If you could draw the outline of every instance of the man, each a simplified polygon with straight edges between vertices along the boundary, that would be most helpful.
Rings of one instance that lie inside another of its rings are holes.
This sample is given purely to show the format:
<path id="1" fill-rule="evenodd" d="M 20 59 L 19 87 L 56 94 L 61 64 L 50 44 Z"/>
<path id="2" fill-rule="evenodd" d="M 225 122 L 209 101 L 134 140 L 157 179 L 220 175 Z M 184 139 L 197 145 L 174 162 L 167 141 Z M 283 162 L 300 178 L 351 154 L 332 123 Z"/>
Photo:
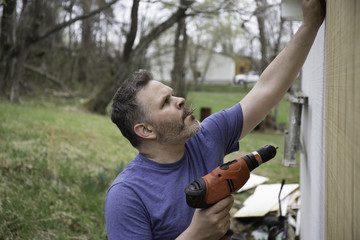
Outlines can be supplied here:
<path id="1" fill-rule="evenodd" d="M 108 239 L 220 239 L 230 227 L 230 211 L 233 201 L 232 196 L 226 198 L 207 209 L 192 209 L 186 205 L 184 189 L 189 183 L 211 171 L 221 164 L 225 155 L 238 149 L 238 141 L 249 133 L 281 99 L 291 85 L 304 62 L 319 28 L 323 21 L 319 0 L 303 0 L 303 23 L 289 44 L 265 70 L 251 91 L 235 106 L 212 115 L 200 123 L 193 117 L 191 109 L 185 108 L 185 99 L 174 96 L 171 88 L 153 79 L 151 73 L 143 70 L 136 73 L 125 82 L 115 95 L 112 107 L 112 120 L 134 147 L 140 152 L 117 177 L 108 190 L 105 206 L 105 215 Z"/>

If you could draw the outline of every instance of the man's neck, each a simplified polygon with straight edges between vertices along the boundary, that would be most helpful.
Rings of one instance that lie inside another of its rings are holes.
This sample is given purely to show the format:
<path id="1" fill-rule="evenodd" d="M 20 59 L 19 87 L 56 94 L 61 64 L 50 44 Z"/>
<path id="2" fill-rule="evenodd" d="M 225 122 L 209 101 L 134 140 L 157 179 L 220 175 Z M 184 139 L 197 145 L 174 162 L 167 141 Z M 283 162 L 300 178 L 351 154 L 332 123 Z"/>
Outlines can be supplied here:
<path id="1" fill-rule="evenodd" d="M 179 161 L 183 156 L 184 155 L 185 143 L 174 145 L 168 145 L 156 143 L 153 143 L 149 144 L 145 144 L 138 148 L 139 152 L 149 159 L 156 162 L 161 163 L 173 163 Z"/>

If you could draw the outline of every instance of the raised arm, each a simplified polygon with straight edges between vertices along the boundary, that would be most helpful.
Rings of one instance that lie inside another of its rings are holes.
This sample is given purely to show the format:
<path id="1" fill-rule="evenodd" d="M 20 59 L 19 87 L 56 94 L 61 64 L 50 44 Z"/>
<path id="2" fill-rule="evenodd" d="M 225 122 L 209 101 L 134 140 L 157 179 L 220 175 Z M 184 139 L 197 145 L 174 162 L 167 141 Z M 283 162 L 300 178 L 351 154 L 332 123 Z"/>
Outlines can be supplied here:
<path id="1" fill-rule="evenodd" d="M 295 79 L 303 64 L 308 54 L 316 36 L 317 32 L 323 21 L 324 17 L 321 10 L 320 0 L 302 0 L 303 20 L 302 24 L 297 32 L 288 44 L 263 72 L 258 81 L 253 88 L 239 103 L 242 105 L 244 120 L 243 130 L 240 138 L 244 137 L 247 134 L 258 124 L 262 121 L 272 108 L 280 101 Z"/>

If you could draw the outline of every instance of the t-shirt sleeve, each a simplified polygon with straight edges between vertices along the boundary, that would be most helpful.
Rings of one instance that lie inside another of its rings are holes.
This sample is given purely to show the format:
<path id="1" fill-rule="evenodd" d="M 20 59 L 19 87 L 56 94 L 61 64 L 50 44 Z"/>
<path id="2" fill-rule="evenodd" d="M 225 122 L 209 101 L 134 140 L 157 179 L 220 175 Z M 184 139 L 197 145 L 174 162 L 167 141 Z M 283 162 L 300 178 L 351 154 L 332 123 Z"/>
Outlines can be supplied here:
<path id="1" fill-rule="evenodd" d="M 239 149 L 238 142 L 242 131 L 243 125 L 243 118 L 241 104 L 237 104 L 232 107 L 228 109 L 218 112 L 205 119 L 202 123 L 202 127 L 204 131 L 203 133 L 208 137 L 210 137 L 219 144 L 225 148 L 223 150 L 226 155 Z"/>
<path id="2" fill-rule="evenodd" d="M 118 184 L 113 186 L 109 189 L 106 197 L 105 208 L 105 217 L 108 239 L 111 240 L 145 239 L 143 240 L 152 239 L 151 226 L 150 222 L 148 220 L 147 212 L 139 197 L 136 194 L 136 193 L 129 188 L 120 184 Z"/>

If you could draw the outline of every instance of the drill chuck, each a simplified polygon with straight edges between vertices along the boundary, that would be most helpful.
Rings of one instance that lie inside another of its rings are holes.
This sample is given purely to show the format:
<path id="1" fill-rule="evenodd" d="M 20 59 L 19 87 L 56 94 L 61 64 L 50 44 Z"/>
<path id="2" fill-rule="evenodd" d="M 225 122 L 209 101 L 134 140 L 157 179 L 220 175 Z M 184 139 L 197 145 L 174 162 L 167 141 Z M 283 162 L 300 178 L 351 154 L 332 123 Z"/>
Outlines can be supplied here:
<path id="1" fill-rule="evenodd" d="M 243 157 L 249 169 L 249 171 L 252 171 L 253 170 L 263 163 L 267 162 L 268 161 L 273 158 L 276 154 L 276 149 L 275 147 L 270 145 L 267 145 L 254 152 Z"/>

